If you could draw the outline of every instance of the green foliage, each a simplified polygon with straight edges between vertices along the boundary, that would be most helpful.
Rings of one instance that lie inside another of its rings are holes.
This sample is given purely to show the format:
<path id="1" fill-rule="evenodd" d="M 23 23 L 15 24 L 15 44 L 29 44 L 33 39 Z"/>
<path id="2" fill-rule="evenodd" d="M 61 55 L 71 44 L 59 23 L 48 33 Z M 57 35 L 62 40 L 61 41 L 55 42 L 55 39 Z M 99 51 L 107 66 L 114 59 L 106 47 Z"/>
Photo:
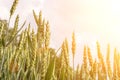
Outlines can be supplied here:
<path id="1" fill-rule="evenodd" d="M 55 59 L 53 59 L 50 63 L 48 67 L 47 72 L 45 76 L 45 80 L 51 80 L 52 78 L 53 73 L 54 75 L 55 67 Z"/>

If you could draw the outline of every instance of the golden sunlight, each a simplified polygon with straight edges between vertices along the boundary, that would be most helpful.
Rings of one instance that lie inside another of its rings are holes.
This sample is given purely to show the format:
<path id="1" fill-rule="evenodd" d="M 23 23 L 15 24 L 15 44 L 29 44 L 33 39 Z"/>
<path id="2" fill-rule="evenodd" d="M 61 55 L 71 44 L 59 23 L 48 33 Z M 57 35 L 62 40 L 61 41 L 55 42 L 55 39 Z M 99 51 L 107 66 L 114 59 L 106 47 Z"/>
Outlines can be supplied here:
<path id="1" fill-rule="evenodd" d="M 115 53 L 114 52 L 114 48 L 117 48 L 119 52 L 120 46 L 120 36 L 119 38 L 120 30 L 119 32 L 120 28 L 120 1 L 118 0 L 82 0 L 84 1 L 78 0 L 81 5 L 80 5 L 76 8 L 80 9 L 78 13 L 80 13 L 76 15 L 76 22 L 80 23 L 78 27 L 75 27 L 77 33 L 76 36 L 78 50 L 76 55 L 76 64 L 81 63 L 79 60 L 79 58 L 82 58 L 80 54 L 80 52 L 82 53 L 83 52 L 83 48 L 79 47 L 82 45 L 82 46 L 87 45 L 91 48 L 92 54 L 95 57 L 97 55 L 96 46 L 96 41 L 99 41 L 102 49 L 101 50 L 104 57 L 106 56 L 107 48 L 107 44 L 110 44 L 111 46 L 111 54 Z M 82 51 L 78 51 L 80 50 Z"/>

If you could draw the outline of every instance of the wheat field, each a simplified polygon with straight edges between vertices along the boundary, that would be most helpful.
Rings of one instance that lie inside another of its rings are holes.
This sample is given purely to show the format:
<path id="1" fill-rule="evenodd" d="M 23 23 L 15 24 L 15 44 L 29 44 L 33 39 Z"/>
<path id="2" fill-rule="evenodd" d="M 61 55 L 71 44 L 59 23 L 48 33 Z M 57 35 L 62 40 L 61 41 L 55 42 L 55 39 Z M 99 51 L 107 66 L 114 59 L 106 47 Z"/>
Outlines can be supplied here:
<path id="1" fill-rule="evenodd" d="M 17 25 L 19 24 L 19 15 L 16 16 L 14 23 L 13 28 L 10 28 L 9 24 L 10 24 L 12 16 L 13 16 L 17 6 L 18 2 L 18 0 L 14 0 L 13 4 L 10 10 L 10 15 L 9 20 L 0 20 L 0 80 L 120 80 L 120 55 L 115 47 L 114 52 L 113 60 L 114 59 L 113 64 L 112 66 L 110 60 L 110 45 L 108 45 L 106 59 L 102 58 L 104 57 L 102 53 L 101 52 L 101 48 L 99 42 L 96 42 L 96 46 L 97 50 L 98 60 L 97 60 L 92 57 L 91 50 L 88 46 L 82 46 L 84 47 L 83 58 L 82 64 L 78 64 L 77 69 L 74 69 L 74 59 L 76 52 L 76 46 L 75 33 L 74 31 L 71 37 L 72 41 L 72 47 L 69 49 L 68 39 L 65 39 L 59 49 L 59 51 L 62 53 L 58 56 L 56 55 L 58 51 L 52 48 L 50 48 L 50 39 L 51 41 L 50 35 L 51 37 L 50 26 L 49 21 L 43 20 L 42 18 L 42 14 L 41 10 L 37 16 L 36 13 L 33 9 L 33 14 L 37 29 L 36 33 L 34 29 L 32 29 L 30 23 L 26 29 L 23 29 L 26 23 L 26 20 L 21 26 Z M 72 51 L 73 61 L 73 65 L 71 68 L 70 63 L 70 58 L 69 60 L 70 51 Z"/>

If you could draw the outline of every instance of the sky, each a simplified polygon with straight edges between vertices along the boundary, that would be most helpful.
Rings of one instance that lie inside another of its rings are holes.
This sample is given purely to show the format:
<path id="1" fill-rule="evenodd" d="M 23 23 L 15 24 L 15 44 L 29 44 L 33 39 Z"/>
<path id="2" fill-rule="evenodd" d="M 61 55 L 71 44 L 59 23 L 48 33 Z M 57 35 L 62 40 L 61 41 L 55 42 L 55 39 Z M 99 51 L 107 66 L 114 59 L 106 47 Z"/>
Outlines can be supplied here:
<path id="1" fill-rule="evenodd" d="M 50 22 L 51 32 L 51 47 L 58 49 L 61 45 L 64 39 L 67 38 L 68 38 L 69 42 L 69 45 L 71 45 L 71 36 L 73 31 L 75 31 L 76 36 L 77 50 L 75 58 L 76 65 L 82 62 L 82 57 L 84 45 L 88 45 L 91 49 L 92 55 L 95 56 L 97 55 L 96 46 L 96 41 L 100 41 L 99 42 L 101 45 L 101 49 L 103 52 L 104 55 L 106 52 L 107 44 L 110 43 L 112 47 L 111 46 L 112 50 L 111 52 L 113 53 L 113 51 L 114 47 L 118 48 L 119 51 L 120 45 L 120 36 L 119 38 L 120 30 L 120 1 L 118 0 L 19 0 L 19 3 L 16 11 L 14 17 L 13 15 L 12 21 L 13 21 L 15 16 L 18 14 L 20 15 L 20 23 L 23 24 L 21 23 L 25 20 L 27 20 L 27 24 L 30 23 L 34 29 L 37 29 L 36 25 L 33 19 L 32 10 L 34 9 L 36 13 L 39 13 L 40 9 L 42 11 L 44 19 L 48 20 Z M 8 21 L 9 15 L 9 11 L 13 1 L 15 0 L 0 0 L 0 18 L 3 19 L 7 19 Z M 11 21 L 11 25 L 12 27 L 12 23 Z M 72 58 L 71 55 L 70 58 Z"/>

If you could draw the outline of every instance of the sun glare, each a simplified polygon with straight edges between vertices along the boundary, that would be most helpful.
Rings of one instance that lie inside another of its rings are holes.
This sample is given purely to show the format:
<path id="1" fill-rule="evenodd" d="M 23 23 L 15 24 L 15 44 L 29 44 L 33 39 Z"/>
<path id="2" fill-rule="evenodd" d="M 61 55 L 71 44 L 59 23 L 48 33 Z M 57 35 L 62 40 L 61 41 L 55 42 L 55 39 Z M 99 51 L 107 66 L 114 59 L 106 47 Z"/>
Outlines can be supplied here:
<path id="1" fill-rule="evenodd" d="M 117 48 L 119 52 L 120 46 L 120 40 L 119 36 L 120 32 L 119 29 L 120 31 L 120 1 L 118 0 L 109 0 L 111 1 L 105 0 L 83 0 L 85 1 L 80 1 L 78 2 L 82 4 L 80 5 L 79 5 L 78 9 L 80 8 L 79 14 L 75 15 L 76 17 L 76 23 L 77 21 L 79 25 L 80 26 L 76 27 L 76 32 L 77 32 L 76 36 L 77 48 L 78 46 L 77 50 L 78 50 L 76 54 L 76 60 L 75 58 L 76 64 L 80 63 L 81 65 L 81 61 L 78 60 L 81 58 L 83 52 L 82 48 L 83 50 L 84 45 L 88 45 L 90 48 L 92 52 L 93 57 L 96 57 L 97 53 L 96 48 L 96 41 L 99 41 L 101 46 L 101 49 L 102 53 L 104 56 L 105 58 L 107 51 L 107 45 L 110 44 L 111 46 L 111 54 L 115 53 L 114 52 L 114 48 Z M 82 10 L 81 8 L 82 5 Z"/>

